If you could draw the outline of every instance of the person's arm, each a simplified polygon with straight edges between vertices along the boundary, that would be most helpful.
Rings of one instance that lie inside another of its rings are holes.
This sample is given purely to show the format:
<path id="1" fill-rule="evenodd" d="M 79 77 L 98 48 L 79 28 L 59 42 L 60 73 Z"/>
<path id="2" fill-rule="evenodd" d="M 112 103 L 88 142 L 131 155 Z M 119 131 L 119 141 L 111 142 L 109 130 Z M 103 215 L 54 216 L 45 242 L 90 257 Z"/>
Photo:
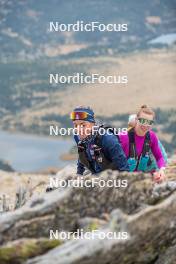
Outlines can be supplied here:
<path id="1" fill-rule="evenodd" d="M 129 157 L 129 139 L 128 134 L 120 134 L 119 137 L 119 141 L 122 148 L 127 158 Z"/>
<path id="2" fill-rule="evenodd" d="M 84 166 L 80 161 L 78 158 L 77 165 L 77 174 L 82 175 L 83 175 L 84 171 L 85 171 L 85 167 Z M 77 145 L 78 145 L 79 139 L 80 138 L 76 135 L 74 135 L 74 139 Z"/>
<path id="3" fill-rule="evenodd" d="M 151 150 L 155 158 L 159 169 L 160 169 L 164 167 L 164 168 L 166 167 L 166 163 L 164 157 L 163 157 L 161 149 L 159 145 L 159 141 L 158 138 L 154 132 L 152 130 L 151 137 Z"/>
<path id="4" fill-rule="evenodd" d="M 104 150 L 105 155 L 114 163 L 117 169 L 117 170 L 122 171 L 129 171 L 129 167 L 127 161 L 127 159 L 123 150 L 121 146 L 117 137 L 118 136 L 112 135 L 104 135 L 102 139 L 102 146 Z"/>
<path id="5" fill-rule="evenodd" d="M 154 156 L 156 160 L 159 170 L 158 172 L 154 173 L 154 180 L 158 183 L 164 181 L 166 179 L 165 172 L 166 163 L 160 147 L 158 138 L 157 137 L 155 133 L 153 131 L 151 134 L 151 149 Z"/>
<path id="6" fill-rule="evenodd" d="M 77 167 L 77 174 L 82 175 L 83 175 L 84 171 L 85 171 L 85 167 L 84 166 L 79 160 L 78 158 Z"/>

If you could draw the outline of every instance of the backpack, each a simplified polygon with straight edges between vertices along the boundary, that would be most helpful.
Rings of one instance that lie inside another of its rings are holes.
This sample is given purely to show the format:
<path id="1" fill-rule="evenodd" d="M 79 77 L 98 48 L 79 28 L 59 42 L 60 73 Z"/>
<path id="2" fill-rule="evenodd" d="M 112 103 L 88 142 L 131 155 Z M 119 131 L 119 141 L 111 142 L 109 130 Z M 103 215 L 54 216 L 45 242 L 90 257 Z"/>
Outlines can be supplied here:
<path id="1" fill-rule="evenodd" d="M 142 152 L 139 158 L 138 158 L 135 145 L 135 135 L 134 128 L 133 128 L 128 131 L 129 143 L 129 155 L 128 162 L 129 168 L 131 172 L 136 170 L 139 171 L 146 171 L 147 167 L 150 163 L 151 162 L 150 157 L 150 133 L 148 132 L 146 133 L 144 143 Z"/>
<path id="2" fill-rule="evenodd" d="M 102 135 L 101 135 L 98 133 L 97 133 L 93 147 L 94 156 L 93 158 L 96 162 L 101 168 L 103 170 L 110 169 L 114 170 L 116 169 L 116 165 L 113 162 L 106 158 L 106 156 L 102 149 Z M 79 137 L 75 136 L 75 140 L 77 144 L 78 148 L 78 151 L 79 161 L 93 173 L 95 173 L 95 171 L 92 162 L 88 159 L 86 151 L 86 145 L 84 141 L 79 141 Z M 107 129 L 113 134 L 115 134 L 116 129 L 108 125 L 102 125 L 98 127 L 100 128 L 104 128 L 106 131 Z"/>
<path id="3" fill-rule="evenodd" d="M 150 135 L 149 131 L 146 133 L 144 143 L 142 152 L 139 158 L 137 156 L 135 145 L 135 135 L 134 128 L 132 128 L 132 129 L 128 131 L 129 141 L 129 157 L 128 162 L 130 169 L 130 171 L 138 171 L 149 172 L 157 170 L 158 168 L 156 161 L 151 151 L 150 144 Z M 167 161 L 167 155 L 165 150 L 163 146 L 159 140 L 159 146 L 161 150 L 163 156 L 165 160 L 166 163 Z"/>

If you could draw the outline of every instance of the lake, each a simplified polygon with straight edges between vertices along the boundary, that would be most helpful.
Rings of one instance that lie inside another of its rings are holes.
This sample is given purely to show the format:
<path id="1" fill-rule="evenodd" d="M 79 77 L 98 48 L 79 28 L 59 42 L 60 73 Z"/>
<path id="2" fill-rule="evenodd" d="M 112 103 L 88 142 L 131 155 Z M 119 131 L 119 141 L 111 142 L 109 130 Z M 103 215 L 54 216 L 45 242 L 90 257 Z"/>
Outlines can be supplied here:
<path id="1" fill-rule="evenodd" d="M 156 38 L 149 41 L 148 43 L 151 44 L 162 44 L 171 45 L 175 43 L 176 41 L 176 33 L 171 33 L 169 34 L 164 34 Z"/>
<path id="2" fill-rule="evenodd" d="M 16 171 L 23 172 L 35 172 L 41 170 L 47 169 L 49 167 L 56 167 L 61 168 L 67 165 L 67 164 L 71 162 L 63 161 L 59 158 L 61 154 L 69 152 L 70 148 L 73 146 L 74 142 L 72 139 L 65 139 L 53 137 L 50 138 L 42 136 L 37 136 L 22 134 L 11 133 L 4 131 L 0 131 L 0 160 L 7 161 Z"/>

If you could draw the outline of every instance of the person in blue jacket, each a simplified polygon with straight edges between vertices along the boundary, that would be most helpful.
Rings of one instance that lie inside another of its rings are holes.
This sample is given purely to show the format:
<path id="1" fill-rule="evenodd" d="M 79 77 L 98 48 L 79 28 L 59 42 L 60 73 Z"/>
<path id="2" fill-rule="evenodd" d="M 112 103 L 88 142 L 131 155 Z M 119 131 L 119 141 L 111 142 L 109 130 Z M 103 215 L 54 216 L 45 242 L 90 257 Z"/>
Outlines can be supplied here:
<path id="1" fill-rule="evenodd" d="M 86 167 L 93 174 L 99 173 L 104 170 L 109 169 L 123 171 L 129 171 L 128 162 L 127 164 L 127 159 L 120 144 L 117 136 L 110 132 L 109 133 L 104 129 L 103 133 L 99 134 L 99 128 L 95 130 L 96 124 L 93 110 L 89 107 L 80 106 L 74 109 L 70 116 L 70 117 L 73 122 L 74 128 L 77 134 L 73 136 L 77 144 L 78 149 L 78 153 L 77 174 L 83 175 Z"/>

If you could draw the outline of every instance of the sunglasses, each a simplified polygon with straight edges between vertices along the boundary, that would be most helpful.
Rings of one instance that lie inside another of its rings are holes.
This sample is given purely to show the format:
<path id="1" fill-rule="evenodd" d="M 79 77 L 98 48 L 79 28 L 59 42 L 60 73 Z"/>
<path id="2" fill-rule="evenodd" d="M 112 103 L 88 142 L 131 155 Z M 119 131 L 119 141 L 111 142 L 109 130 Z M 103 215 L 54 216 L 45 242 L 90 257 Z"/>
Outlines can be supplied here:
<path id="1" fill-rule="evenodd" d="M 155 120 L 150 120 L 143 118 L 138 118 L 138 120 L 141 125 L 145 125 L 149 126 L 153 125 L 154 121 Z"/>
<path id="2" fill-rule="evenodd" d="M 70 115 L 70 119 L 73 120 L 83 120 L 87 119 L 88 116 L 92 116 L 86 112 L 72 112 Z"/>

